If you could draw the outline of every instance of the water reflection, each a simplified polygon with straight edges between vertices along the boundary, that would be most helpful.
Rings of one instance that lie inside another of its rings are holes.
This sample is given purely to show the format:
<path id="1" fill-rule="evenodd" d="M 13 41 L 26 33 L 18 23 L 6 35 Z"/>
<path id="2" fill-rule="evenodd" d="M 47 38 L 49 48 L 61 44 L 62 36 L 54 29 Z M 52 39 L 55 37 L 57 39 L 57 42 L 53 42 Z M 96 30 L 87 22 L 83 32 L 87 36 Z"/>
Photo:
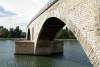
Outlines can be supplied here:
<path id="1" fill-rule="evenodd" d="M 15 47 L 14 45 L 14 41 L 6 40 L 4 41 L 0 41 L 0 67 L 2 66 L 3 67 L 92 67 L 92 66 L 83 50 L 79 43 L 75 40 L 68 40 L 64 41 L 64 56 L 37 56 L 21 55 L 14 55 L 14 50 L 15 52 L 14 47 Z"/>

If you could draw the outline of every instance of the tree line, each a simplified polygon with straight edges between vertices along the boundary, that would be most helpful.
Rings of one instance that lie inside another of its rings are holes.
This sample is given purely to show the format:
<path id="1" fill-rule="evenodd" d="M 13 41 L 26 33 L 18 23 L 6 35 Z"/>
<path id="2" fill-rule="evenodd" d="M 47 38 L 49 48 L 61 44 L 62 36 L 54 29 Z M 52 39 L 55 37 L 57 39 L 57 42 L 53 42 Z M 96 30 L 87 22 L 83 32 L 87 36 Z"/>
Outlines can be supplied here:
<path id="1" fill-rule="evenodd" d="M 56 39 L 76 39 L 76 38 L 72 32 L 67 28 L 66 29 L 62 29 L 56 36 Z"/>
<path id="2" fill-rule="evenodd" d="M 6 28 L 2 26 L 0 26 L 0 38 L 24 38 L 26 35 L 26 33 L 22 31 L 19 27 L 18 25 L 16 28 L 10 28 L 9 30 Z"/>
<path id="3" fill-rule="evenodd" d="M 25 38 L 26 36 L 26 32 L 23 32 L 19 27 L 18 25 L 16 28 L 10 28 L 9 30 L 6 28 L 2 26 L 0 26 L 0 38 Z M 72 32 L 68 29 L 66 28 L 67 29 L 63 29 L 56 35 L 56 39 L 76 39 L 76 38 Z"/>

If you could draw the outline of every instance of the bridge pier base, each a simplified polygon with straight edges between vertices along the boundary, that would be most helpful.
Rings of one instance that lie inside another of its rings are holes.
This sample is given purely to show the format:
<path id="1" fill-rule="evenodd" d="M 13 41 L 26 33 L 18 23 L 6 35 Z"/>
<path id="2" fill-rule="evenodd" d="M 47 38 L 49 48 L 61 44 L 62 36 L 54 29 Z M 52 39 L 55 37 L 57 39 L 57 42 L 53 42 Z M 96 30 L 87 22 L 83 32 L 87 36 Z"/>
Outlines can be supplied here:
<path id="1" fill-rule="evenodd" d="M 35 55 L 48 55 L 59 54 L 63 55 L 63 41 L 59 41 L 57 40 L 53 41 L 41 40 L 42 41 L 38 41 L 35 53 Z"/>
<path id="2" fill-rule="evenodd" d="M 34 55 L 34 43 L 30 41 L 16 41 L 15 44 L 15 54 L 18 55 L 26 55 L 26 54 L 30 55 Z"/>
<path id="3" fill-rule="evenodd" d="M 34 43 L 30 41 L 16 41 L 15 44 L 15 54 L 18 55 L 48 55 L 59 54 L 63 55 L 63 41 L 57 41 L 59 40 L 52 41 L 44 40 L 40 40 L 42 41 L 38 41 L 36 49 L 34 54 L 34 48 L 35 50 L 34 45 Z"/>

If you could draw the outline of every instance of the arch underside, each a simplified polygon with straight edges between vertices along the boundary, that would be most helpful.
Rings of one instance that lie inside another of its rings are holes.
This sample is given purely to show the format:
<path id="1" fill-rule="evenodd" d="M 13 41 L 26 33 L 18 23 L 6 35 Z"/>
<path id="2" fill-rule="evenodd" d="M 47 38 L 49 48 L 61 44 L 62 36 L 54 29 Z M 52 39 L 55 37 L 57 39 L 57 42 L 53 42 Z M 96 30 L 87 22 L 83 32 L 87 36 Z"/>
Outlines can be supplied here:
<path id="1" fill-rule="evenodd" d="M 61 41 L 54 40 L 56 35 L 58 32 L 59 31 L 65 26 L 65 23 L 59 19 L 55 17 L 50 17 L 52 18 L 48 18 L 44 23 L 42 26 L 42 27 L 38 36 L 38 39 L 37 40 L 35 54 L 38 55 L 47 55 L 57 53 L 63 53 L 63 42 Z"/>
<path id="2" fill-rule="evenodd" d="M 38 40 L 47 40 L 51 41 L 55 39 L 55 37 L 59 30 L 60 30 L 64 27 L 65 23 L 57 18 L 55 17 L 50 17 L 52 18 L 48 18 L 43 25 L 39 35 Z"/>

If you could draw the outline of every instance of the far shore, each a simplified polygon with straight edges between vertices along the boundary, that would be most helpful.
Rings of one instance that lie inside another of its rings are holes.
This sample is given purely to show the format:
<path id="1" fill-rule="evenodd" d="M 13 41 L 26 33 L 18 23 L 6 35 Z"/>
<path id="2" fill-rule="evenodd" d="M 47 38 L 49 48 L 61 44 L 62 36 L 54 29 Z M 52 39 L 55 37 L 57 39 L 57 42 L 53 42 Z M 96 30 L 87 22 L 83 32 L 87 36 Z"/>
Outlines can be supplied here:
<path id="1" fill-rule="evenodd" d="M 25 40 L 25 38 L 0 38 L 0 40 Z"/>
<path id="2" fill-rule="evenodd" d="M 0 38 L 0 40 L 25 40 L 27 38 Z M 57 40 L 78 40 L 76 39 L 54 39 Z"/>
<path id="3" fill-rule="evenodd" d="M 78 40 L 76 39 L 54 39 L 57 40 Z"/>

